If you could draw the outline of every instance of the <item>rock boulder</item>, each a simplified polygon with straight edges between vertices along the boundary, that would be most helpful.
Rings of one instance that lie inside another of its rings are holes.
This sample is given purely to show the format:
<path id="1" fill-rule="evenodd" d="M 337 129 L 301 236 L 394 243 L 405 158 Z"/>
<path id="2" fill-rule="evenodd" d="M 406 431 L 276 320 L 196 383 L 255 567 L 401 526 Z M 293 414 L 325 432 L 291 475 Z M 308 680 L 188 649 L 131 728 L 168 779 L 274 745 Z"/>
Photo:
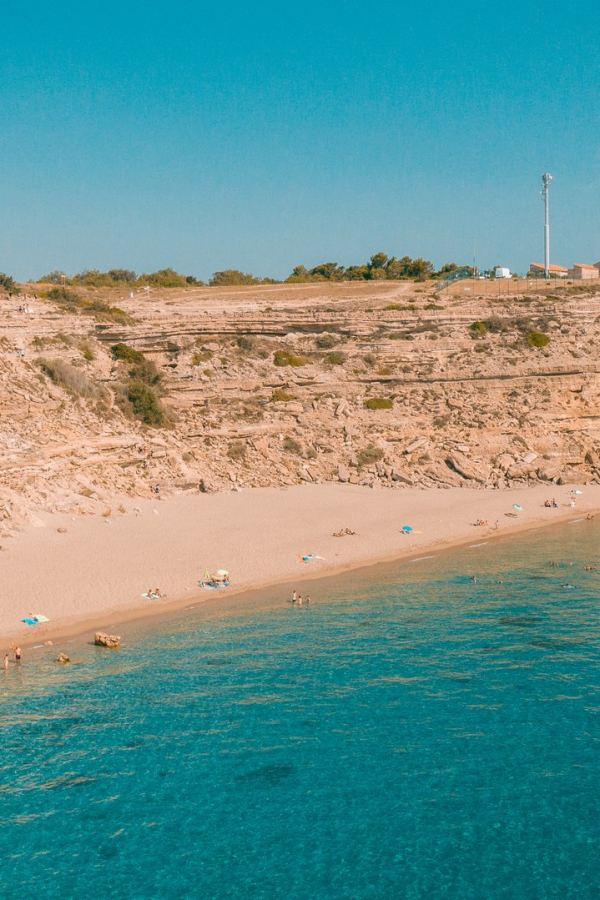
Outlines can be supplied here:
<path id="1" fill-rule="evenodd" d="M 96 632 L 94 641 L 95 645 L 111 648 L 118 648 L 121 644 L 121 637 L 117 635 L 111 635 L 101 632 Z"/>

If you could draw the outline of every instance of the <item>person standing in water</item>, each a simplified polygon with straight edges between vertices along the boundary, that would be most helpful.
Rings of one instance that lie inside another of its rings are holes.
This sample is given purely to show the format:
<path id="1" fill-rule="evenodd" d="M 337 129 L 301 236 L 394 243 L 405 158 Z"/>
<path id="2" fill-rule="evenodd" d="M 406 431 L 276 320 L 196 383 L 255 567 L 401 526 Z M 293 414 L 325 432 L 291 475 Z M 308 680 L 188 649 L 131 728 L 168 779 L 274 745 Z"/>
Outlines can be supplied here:
<path id="1" fill-rule="evenodd" d="M 294 603 L 296 602 L 298 597 L 297 592 L 295 589 L 292 594 L 291 602 Z"/>
<path id="2" fill-rule="evenodd" d="M 15 658 L 15 662 L 20 663 L 21 661 L 22 656 L 22 652 L 20 646 L 16 645 L 14 649 Z"/>
<path id="3" fill-rule="evenodd" d="M 4 666 L 5 670 L 7 670 L 9 666 L 9 657 L 8 653 L 6 653 L 4 659 Z"/>

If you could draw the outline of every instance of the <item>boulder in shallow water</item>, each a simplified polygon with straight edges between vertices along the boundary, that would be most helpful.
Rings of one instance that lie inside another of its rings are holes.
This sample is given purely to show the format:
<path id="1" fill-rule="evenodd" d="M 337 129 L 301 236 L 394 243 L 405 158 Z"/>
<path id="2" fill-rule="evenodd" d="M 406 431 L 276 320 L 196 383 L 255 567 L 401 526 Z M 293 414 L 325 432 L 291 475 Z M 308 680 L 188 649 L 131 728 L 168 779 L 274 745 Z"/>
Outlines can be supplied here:
<path id="1" fill-rule="evenodd" d="M 58 663 L 63 664 L 70 662 L 70 659 L 68 655 L 62 652 L 58 655 L 57 661 Z"/>
<path id="2" fill-rule="evenodd" d="M 94 641 L 95 645 L 111 648 L 116 648 L 120 647 L 121 639 L 119 635 L 110 635 L 100 632 L 96 632 Z"/>

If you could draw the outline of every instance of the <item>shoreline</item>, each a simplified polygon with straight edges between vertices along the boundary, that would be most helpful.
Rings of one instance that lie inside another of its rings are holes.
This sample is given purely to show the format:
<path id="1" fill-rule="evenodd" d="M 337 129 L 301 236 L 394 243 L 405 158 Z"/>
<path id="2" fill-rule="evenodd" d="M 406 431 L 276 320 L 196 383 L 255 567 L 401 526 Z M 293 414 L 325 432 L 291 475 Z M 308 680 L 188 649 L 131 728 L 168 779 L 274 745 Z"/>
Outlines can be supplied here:
<path id="1" fill-rule="evenodd" d="M 132 510 L 111 520 L 46 514 L 42 526 L 25 530 L 1 557 L 6 593 L 20 584 L 26 600 L 0 604 L 0 642 L 31 648 L 92 635 L 96 631 L 168 619 L 188 606 L 226 606 L 231 598 L 239 604 L 244 594 L 322 579 L 333 579 L 349 572 L 413 560 L 530 531 L 575 521 L 600 511 L 600 485 L 562 486 L 553 492 L 561 504 L 558 509 L 542 506 L 552 484 L 498 491 L 457 488 L 448 490 L 406 489 L 401 492 L 375 491 L 357 486 L 322 484 L 286 489 L 256 489 L 239 494 L 191 495 L 142 502 L 140 516 Z M 220 591 L 204 591 L 196 585 L 205 567 L 212 570 L 224 566 L 230 569 L 233 587 Z M 6 627 L 29 613 L 49 615 L 48 625 Z M 151 606 L 139 596 L 149 583 L 168 593 L 167 602 L 153 601 Z M 333 538 L 332 523 L 357 530 L 357 535 Z M 198 565 L 194 528 L 198 528 L 198 543 L 204 543 L 203 557 L 209 566 Z M 306 564 L 296 561 L 298 553 L 322 555 L 326 558 Z M 574 510 L 566 501 L 572 489 L 583 491 Z M 497 530 L 472 524 L 484 516 L 491 523 L 498 521 Z M 38 599 L 45 576 L 55 588 Z M 402 536 L 399 529 L 410 520 L 415 533 Z M 152 561 L 151 578 L 140 580 L 148 559 Z M 55 573 L 67 571 L 72 576 L 56 584 Z M 525 507 L 512 519 L 515 502 Z M 57 532 L 69 521 L 67 534 Z M 139 601 L 130 588 L 137 584 Z"/>

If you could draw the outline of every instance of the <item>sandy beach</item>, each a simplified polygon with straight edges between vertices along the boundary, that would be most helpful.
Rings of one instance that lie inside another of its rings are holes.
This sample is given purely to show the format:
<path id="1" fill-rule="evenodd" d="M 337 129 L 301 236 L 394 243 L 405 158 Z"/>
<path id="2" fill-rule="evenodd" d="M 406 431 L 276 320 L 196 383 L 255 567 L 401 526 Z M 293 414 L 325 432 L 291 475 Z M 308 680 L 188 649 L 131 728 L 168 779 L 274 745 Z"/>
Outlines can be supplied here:
<path id="1" fill-rule="evenodd" d="M 225 602 L 232 594 L 282 582 L 297 582 L 394 559 L 417 556 L 461 544 L 493 540 L 497 536 L 577 518 L 600 509 L 600 485 L 543 486 L 501 491 L 459 489 L 386 491 L 350 485 L 322 484 L 278 489 L 272 488 L 206 495 L 180 496 L 125 505 L 126 512 L 109 517 L 45 515 L 36 526 L 5 542 L 1 556 L 3 592 L 0 607 L 0 634 L 7 647 L 14 639 L 25 645 L 101 627 L 115 627 L 120 622 L 154 615 L 207 599 Z M 231 587 L 219 593 L 201 589 L 198 584 L 205 572 L 225 568 L 230 572 Z M 43 614 L 50 622 L 30 627 L 20 621 L 25 616 Z M 147 600 L 141 596 L 149 588 L 158 588 L 168 597 L 162 600 Z M 574 509 L 570 504 L 570 490 L 581 490 Z M 544 500 L 556 498 L 559 508 L 544 508 Z M 357 534 L 333 537 L 343 527 Z M 317 558 L 304 563 L 300 557 L 311 554 Z M 401 534 L 403 525 L 415 529 L 409 534 Z M 489 525 L 475 525 L 480 518 Z"/>

